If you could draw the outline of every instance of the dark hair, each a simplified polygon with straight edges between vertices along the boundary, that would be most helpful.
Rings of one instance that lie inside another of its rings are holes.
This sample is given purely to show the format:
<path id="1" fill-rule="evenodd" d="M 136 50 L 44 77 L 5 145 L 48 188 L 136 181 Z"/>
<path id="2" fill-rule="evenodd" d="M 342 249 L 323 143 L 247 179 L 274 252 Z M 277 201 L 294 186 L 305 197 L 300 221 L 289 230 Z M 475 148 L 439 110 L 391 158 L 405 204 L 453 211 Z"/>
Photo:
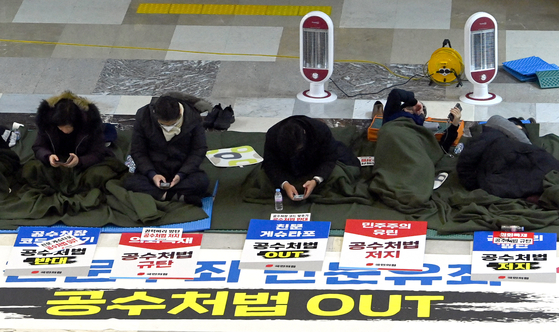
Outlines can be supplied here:
<path id="1" fill-rule="evenodd" d="M 279 129 L 278 134 L 277 141 L 278 145 L 283 153 L 289 155 L 293 155 L 301 151 L 306 146 L 307 142 L 307 138 L 305 130 L 299 123 L 291 121 L 286 123 Z"/>
<path id="2" fill-rule="evenodd" d="M 166 121 L 170 121 L 178 119 L 180 116 L 180 108 L 176 99 L 168 96 L 159 97 L 153 106 L 153 111 L 156 117 L 161 120 Z"/>
<path id="3" fill-rule="evenodd" d="M 79 107 L 71 100 L 67 99 L 62 99 L 58 102 L 57 102 L 53 108 L 53 113 L 51 119 L 51 123 L 56 126 L 61 126 L 70 125 L 74 127 L 80 127 L 83 121 L 81 111 Z"/>
<path id="4" fill-rule="evenodd" d="M 519 126 L 523 133 L 528 137 L 529 137 L 529 135 L 525 125 L 521 120 L 523 120 L 523 118 L 520 118 L 513 117 L 506 119 L 511 122 L 517 126 Z"/>

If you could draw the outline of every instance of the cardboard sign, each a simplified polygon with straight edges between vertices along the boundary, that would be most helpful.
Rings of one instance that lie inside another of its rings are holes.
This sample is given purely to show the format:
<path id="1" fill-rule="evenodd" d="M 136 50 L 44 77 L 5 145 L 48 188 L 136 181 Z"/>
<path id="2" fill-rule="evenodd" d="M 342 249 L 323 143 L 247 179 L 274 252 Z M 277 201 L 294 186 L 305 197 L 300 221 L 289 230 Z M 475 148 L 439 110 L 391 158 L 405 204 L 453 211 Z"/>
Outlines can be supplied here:
<path id="1" fill-rule="evenodd" d="M 120 241 L 117 256 L 114 261 L 114 266 L 110 277 L 117 278 L 163 279 L 190 279 L 194 276 L 202 238 L 202 234 L 191 234 L 183 233 L 180 238 L 173 241 L 160 241 L 158 240 L 146 241 L 141 240 L 141 233 L 122 233 Z"/>
<path id="2" fill-rule="evenodd" d="M 523 281 L 556 283 L 556 251 L 557 233 L 505 232 L 479 231 L 474 233 L 471 270 L 471 279 L 478 281 Z"/>
<path id="3" fill-rule="evenodd" d="M 16 240 L 3 275 L 10 276 L 87 276 L 90 268 L 100 233 L 100 229 L 88 227 L 81 228 L 77 227 L 60 228 L 44 227 L 20 227 Z"/>
<path id="4" fill-rule="evenodd" d="M 286 270 L 295 271 L 321 271 L 326 251 L 331 222 L 305 221 L 306 222 L 292 221 L 258 220 L 254 219 L 250 222 L 239 267 L 244 269 Z"/>
<path id="5" fill-rule="evenodd" d="M 400 270 L 421 271 L 423 267 L 423 259 L 425 251 L 427 226 L 427 222 L 423 221 L 357 220 L 348 219 L 346 224 L 340 260 L 340 269 L 369 269 Z"/>

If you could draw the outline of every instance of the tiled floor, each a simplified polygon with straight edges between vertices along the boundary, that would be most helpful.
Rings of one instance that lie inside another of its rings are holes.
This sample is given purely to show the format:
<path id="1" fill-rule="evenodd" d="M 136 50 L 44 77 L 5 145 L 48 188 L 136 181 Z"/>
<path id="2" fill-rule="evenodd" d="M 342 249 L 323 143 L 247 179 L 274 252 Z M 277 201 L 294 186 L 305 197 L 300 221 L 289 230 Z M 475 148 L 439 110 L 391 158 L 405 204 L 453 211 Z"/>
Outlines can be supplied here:
<path id="1" fill-rule="evenodd" d="M 328 104 L 308 104 L 296 99 L 296 94 L 309 88 L 309 84 L 301 76 L 299 66 L 299 16 L 185 15 L 161 14 L 136 14 L 140 3 L 186 3 L 178 0 L 56 0 L 2 0 L 0 6 L 0 123 L 9 126 L 13 113 L 34 113 L 41 99 L 68 89 L 94 100 L 105 115 L 132 115 L 153 96 L 169 90 L 179 90 L 203 97 L 216 104 L 233 105 L 237 118 L 230 130 L 247 131 L 264 131 L 278 121 L 292 114 L 305 114 L 313 117 L 335 119 L 370 119 L 373 101 L 385 99 L 389 90 L 373 93 L 394 85 L 406 82 L 406 78 L 397 77 L 379 64 L 388 66 L 393 72 L 407 77 L 423 74 L 423 66 L 447 37 L 456 51 L 464 53 L 464 23 L 476 11 L 487 11 L 497 18 L 499 63 L 535 55 L 550 63 L 559 63 L 559 2 L 547 0 L 513 0 L 501 1 L 479 0 L 342 0 L 306 1 L 304 5 L 330 6 L 335 29 L 335 69 L 332 78 L 344 91 L 329 83 L 327 88 L 338 95 L 338 100 Z M 464 104 L 464 120 L 485 120 L 492 115 L 534 117 L 541 125 L 541 134 L 559 134 L 559 89 L 540 89 L 536 82 L 522 83 L 501 70 L 489 89 L 504 98 L 501 104 L 487 108 Z M 426 101 L 432 117 L 443 117 L 462 95 L 471 91 L 472 85 L 465 81 L 463 87 L 430 85 L 427 78 L 401 86 L 416 91 L 418 98 Z M 470 244 L 429 241 L 429 253 L 468 253 Z M 280 5 L 302 5 L 298 0 L 268 1 L 204 0 L 196 3 Z M 204 244 L 209 248 L 222 248 L 224 243 L 242 244 L 242 235 L 213 234 Z M 359 93 L 366 95 L 351 98 L 347 97 Z"/>

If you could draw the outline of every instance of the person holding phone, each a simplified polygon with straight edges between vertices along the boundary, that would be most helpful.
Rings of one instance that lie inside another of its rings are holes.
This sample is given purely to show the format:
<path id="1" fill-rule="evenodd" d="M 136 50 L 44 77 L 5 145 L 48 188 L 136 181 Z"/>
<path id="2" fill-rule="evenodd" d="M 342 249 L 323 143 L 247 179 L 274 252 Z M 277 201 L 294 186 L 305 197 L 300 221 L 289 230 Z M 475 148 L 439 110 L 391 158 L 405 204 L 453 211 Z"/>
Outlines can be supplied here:
<path id="1" fill-rule="evenodd" d="M 296 201 L 308 198 L 319 185 L 329 178 L 338 160 L 347 165 L 360 167 L 360 163 L 351 150 L 341 142 L 335 140 L 330 129 L 324 122 L 302 115 L 296 115 L 283 120 L 273 126 L 267 131 L 264 149 L 264 160 L 262 166 L 267 176 L 275 187 L 283 189 L 290 200 Z"/>
<path id="2" fill-rule="evenodd" d="M 106 148 L 100 111 L 94 103 L 69 91 L 42 101 L 38 107 L 36 116 L 37 136 L 32 148 L 34 152 L 35 160 L 28 161 L 23 167 L 22 173 L 26 182 L 34 188 L 46 189 L 47 192 L 58 191 L 68 195 L 86 191 L 94 187 L 101 186 L 106 179 L 98 176 L 93 176 L 86 181 L 80 179 L 83 174 L 87 174 L 95 166 L 105 161 L 107 157 L 114 157 L 112 151 Z M 111 164 L 114 169 L 124 168 L 124 164 L 115 161 Z M 109 176 L 109 172 L 105 173 Z"/>
<path id="3" fill-rule="evenodd" d="M 375 149 L 375 164 L 373 168 L 370 191 L 388 206 L 401 212 L 409 214 L 435 210 L 434 204 L 431 200 L 437 177 L 436 170 L 436 165 L 448 151 L 457 137 L 458 129 L 461 119 L 461 110 L 457 107 L 453 107 L 450 111 L 453 117 L 441 140 L 437 141 L 432 131 L 424 126 L 427 111 L 425 105 L 416 99 L 413 92 L 400 89 L 392 89 L 388 96 L 383 115 L 383 123 L 379 131 Z"/>
<path id="4" fill-rule="evenodd" d="M 413 92 L 400 89 L 393 89 L 389 94 L 384 110 L 383 119 L 383 125 L 395 119 L 404 117 L 412 120 L 418 125 L 423 126 L 423 124 L 427 115 L 427 110 L 424 104 L 416 99 Z M 449 126 L 445 131 L 439 143 L 442 149 L 447 153 L 458 136 L 458 130 L 461 120 L 461 109 L 460 104 L 455 104 L 457 105 L 450 110 L 448 118 Z"/>
<path id="5" fill-rule="evenodd" d="M 109 152 L 105 147 L 100 113 L 96 105 L 68 91 L 60 95 L 42 101 L 38 109 L 36 119 L 38 134 L 32 148 L 37 159 L 52 167 L 79 168 L 86 168 L 102 161 Z"/>
<path id="6" fill-rule="evenodd" d="M 135 173 L 124 181 L 124 186 L 127 190 L 146 193 L 158 200 L 176 200 L 202 207 L 202 198 L 206 193 L 209 186 L 209 180 L 206 174 L 200 167 L 207 151 L 205 132 L 200 114 L 206 109 L 211 107 L 208 102 L 185 94 L 169 93 L 155 99 L 137 111 L 131 145 L 131 155 L 136 165 Z"/>

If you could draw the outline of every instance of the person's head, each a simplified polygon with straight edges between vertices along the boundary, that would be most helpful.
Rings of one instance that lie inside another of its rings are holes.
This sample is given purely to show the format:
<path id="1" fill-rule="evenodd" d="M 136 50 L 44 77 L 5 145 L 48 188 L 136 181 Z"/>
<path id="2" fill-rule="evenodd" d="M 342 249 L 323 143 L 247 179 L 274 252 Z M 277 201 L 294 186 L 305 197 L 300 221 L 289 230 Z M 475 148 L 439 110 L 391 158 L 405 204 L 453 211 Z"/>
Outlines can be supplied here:
<path id="1" fill-rule="evenodd" d="M 80 109 L 72 100 L 68 99 L 62 99 L 58 102 L 57 102 L 53 108 L 53 113 L 51 117 L 51 123 L 58 128 L 58 129 L 66 134 L 69 134 L 73 132 L 75 128 L 80 128 L 83 120 L 82 114 Z"/>
<path id="2" fill-rule="evenodd" d="M 278 133 L 277 142 L 282 152 L 286 155 L 293 156 L 298 154 L 303 151 L 307 144 L 307 138 L 305 129 L 298 123 L 292 121 L 286 123 L 279 129 Z"/>
<path id="3" fill-rule="evenodd" d="M 181 112 L 179 104 L 177 100 L 168 96 L 164 96 L 157 99 L 157 100 L 153 106 L 153 111 L 156 118 L 160 125 L 167 126 L 171 126 L 177 122 L 181 116 Z"/>
<path id="4" fill-rule="evenodd" d="M 410 106 L 406 106 L 402 108 L 402 110 L 408 113 L 420 116 L 424 118 L 427 116 L 427 109 L 425 105 L 421 102 L 418 101 L 416 105 Z"/>
<path id="5" fill-rule="evenodd" d="M 518 128 L 528 137 L 529 137 L 529 135 L 525 125 L 521 120 L 521 119 L 515 117 L 511 117 L 511 118 L 506 119 L 511 122 Z"/>

